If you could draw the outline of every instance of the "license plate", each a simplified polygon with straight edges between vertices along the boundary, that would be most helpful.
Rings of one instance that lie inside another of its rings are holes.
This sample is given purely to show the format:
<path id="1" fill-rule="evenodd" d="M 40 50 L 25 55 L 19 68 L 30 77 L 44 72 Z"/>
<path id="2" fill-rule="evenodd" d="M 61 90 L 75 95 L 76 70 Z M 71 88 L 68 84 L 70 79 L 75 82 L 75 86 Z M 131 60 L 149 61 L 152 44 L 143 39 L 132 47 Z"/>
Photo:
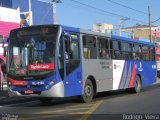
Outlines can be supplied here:
<path id="1" fill-rule="evenodd" d="M 35 93 L 31 90 L 25 90 L 24 93 L 27 94 L 32 94 Z"/>

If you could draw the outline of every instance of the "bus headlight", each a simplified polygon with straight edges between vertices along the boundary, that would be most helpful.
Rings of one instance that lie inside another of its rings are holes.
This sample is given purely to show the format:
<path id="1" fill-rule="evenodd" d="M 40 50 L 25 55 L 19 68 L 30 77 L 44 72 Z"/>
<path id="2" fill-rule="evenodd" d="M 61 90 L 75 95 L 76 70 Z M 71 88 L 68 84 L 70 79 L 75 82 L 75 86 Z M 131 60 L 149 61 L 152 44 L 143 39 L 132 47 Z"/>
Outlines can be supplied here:
<path id="1" fill-rule="evenodd" d="M 8 82 L 9 87 L 11 84 L 11 82 Z"/>
<path id="2" fill-rule="evenodd" d="M 50 85 L 46 85 L 45 88 L 48 89 L 50 88 Z"/>
<path id="3" fill-rule="evenodd" d="M 54 81 L 50 81 L 50 86 L 54 85 Z"/>

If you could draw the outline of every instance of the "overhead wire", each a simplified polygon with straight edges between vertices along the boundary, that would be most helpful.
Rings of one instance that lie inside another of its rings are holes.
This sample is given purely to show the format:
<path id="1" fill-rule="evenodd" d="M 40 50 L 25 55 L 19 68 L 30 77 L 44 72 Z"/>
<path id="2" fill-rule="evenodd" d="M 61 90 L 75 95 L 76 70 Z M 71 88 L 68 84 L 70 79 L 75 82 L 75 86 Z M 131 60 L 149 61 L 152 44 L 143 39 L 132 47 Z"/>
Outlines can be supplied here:
<path id="1" fill-rule="evenodd" d="M 118 17 L 125 18 L 127 17 L 116 13 L 110 12 L 96 7 L 83 3 L 75 0 L 71 0 L 71 1 L 84 6 L 97 10 L 107 14 L 113 15 Z M 145 23 L 146 25 L 146 22 L 142 21 L 141 20 L 129 17 L 130 19 L 131 20 L 136 21 L 141 23 Z"/>
<path id="2" fill-rule="evenodd" d="M 116 4 L 120 6 L 124 7 L 128 9 L 130 9 L 139 13 L 146 15 L 148 15 L 148 13 L 138 10 L 134 8 L 129 7 L 120 3 L 110 0 L 106 0 L 114 4 Z M 154 23 L 160 20 L 160 18 L 158 18 L 158 19 L 152 22 L 153 23 Z"/>
<path id="3" fill-rule="evenodd" d="M 152 22 L 153 23 L 158 22 L 160 19 L 159 17 L 158 19 Z"/>
<path id="4" fill-rule="evenodd" d="M 148 13 L 138 10 L 134 8 L 129 7 L 120 3 L 110 0 L 106 0 L 114 4 L 116 4 L 123 7 L 137 12 L 143 14 L 148 15 Z"/>

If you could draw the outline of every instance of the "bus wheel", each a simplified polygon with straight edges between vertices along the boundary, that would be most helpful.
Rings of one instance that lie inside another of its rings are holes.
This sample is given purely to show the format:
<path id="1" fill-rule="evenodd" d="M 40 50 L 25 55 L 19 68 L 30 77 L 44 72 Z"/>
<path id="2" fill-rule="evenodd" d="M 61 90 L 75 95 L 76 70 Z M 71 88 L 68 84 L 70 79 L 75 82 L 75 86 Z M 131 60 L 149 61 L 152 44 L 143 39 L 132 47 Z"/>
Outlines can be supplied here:
<path id="1" fill-rule="evenodd" d="M 43 103 L 48 104 L 46 103 L 51 103 L 53 99 L 54 98 L 46 97 L 42 98 L 44 97 L 38 99 Z"/>
<path id="2" fill-rule="evenodd" d="M 141 81 L 139 76 L 136 76 L 136 80 L 133 90 L 134 93 L 140 93 L 141 91 L 142 86 Z"/>
<path id="3" fill-rule="evenodd" d="M 92 101 L 93 97 L 94 90 L 93 89 L 93 85 L 91 81 L 92 80 L 87 80 L 84 87 L 84 93 L 81 97 L 81 101 L 87 103 Z"/>

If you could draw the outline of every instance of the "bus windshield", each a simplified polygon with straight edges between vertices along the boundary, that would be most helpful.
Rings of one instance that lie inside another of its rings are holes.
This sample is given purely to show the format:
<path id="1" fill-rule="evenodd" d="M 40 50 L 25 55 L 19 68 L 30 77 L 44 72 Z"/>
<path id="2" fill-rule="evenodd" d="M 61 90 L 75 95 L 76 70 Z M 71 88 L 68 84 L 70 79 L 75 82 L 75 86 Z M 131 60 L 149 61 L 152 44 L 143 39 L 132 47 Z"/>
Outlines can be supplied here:
<path id="1" fill-rule="evenodd" d="M 9 44 L 8 67 L 8 72 L 10 75 L 23 76 L 28 76 L 42 75 L 47 74 L 54 70 L 55 53 L 56 41 L 56 35 L 28 35 L 26 36 L 20 36 L 9 40 Z"/>

